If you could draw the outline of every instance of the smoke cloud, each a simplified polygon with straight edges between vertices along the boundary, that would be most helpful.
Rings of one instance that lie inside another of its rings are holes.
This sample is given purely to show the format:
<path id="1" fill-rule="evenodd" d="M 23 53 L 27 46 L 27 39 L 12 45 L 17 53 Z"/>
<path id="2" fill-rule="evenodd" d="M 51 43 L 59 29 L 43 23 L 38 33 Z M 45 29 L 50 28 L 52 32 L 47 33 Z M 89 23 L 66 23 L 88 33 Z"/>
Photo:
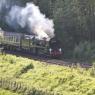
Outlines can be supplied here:
<path id="1" fill-rule="evenodd" d="M 16 5 L 11 5 L 11 8 L 9 4 L 8 5 L 8 0 L 1 0 L 0 3 L 0 13 L 3 9 L 3 7 L 8 10 L 6 15 L 4 16 L 5 18 L 5 22 L 11 27 L 15 29 L 18 29 L 19 27 L 23 29 L 26 28 L 28 28 L 28 30 L 31 34 L 35 34 L 38 39 L 43 39 L 44 37 L 48 39 L 47 40 L 51 39 L 54 35 L 54 24 L 52 20 L 48 18 L 46 18 L 46 16 L 40 12 L 39 7 L 32 3 L 31 2 L 27 3 L 25 7 L 23 7 Z"/>
<path id="2" fill-rule="evenodd" d="M 6 9 L 9 4 L 6 3 L 9 3 L 5 0 L 0 0 L 0 13 L 2 10 L 4 6 Z"/>

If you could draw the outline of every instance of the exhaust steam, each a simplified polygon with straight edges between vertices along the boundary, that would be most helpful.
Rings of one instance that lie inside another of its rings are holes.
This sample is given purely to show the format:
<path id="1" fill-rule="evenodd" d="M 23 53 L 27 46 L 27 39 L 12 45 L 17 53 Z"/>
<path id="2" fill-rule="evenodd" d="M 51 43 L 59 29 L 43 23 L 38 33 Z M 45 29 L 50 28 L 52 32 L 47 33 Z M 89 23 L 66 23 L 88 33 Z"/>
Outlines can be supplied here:
<path id="1" fill-rule="evenodd" d="M 11 27 L 15 29 L 18 29 L 19 27 L 23 29 L 26 28 L 28 28 L 28 30 L 31 34 L 35 34 L 36 38 L 42 40 L 43 38 L 47 38 L 47 40 L 50 40 L 53 36 L 54 38 L 54 25 L 53 20 L 52 20 L 48 18 L 46 18 L 46 16 L 40 12 L 40 11 L 39 7 L 34 4 L 35 3 L 30 2 L 26 3 L 26 5 L 27 6 L 23 7 L 16 5 L 13 4 L 13 5 L 8 2 L 10 0 L 0 0 L 0 14 L 2 14 L 3 9 L 6 9 L 6 12 L 3 18 L 3 21 L 4 19 L 6 23 Z"/>

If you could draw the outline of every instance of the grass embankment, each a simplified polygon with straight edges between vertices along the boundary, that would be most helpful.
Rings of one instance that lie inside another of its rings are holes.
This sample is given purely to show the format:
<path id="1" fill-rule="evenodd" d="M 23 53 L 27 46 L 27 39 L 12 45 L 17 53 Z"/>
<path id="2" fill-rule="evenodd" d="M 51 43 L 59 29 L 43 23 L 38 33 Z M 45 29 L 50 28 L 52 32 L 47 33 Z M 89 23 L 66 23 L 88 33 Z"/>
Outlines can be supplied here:
<path id="1" fill-rule="evenodd" d="M 26 95 L 95 95 L 95 69 L 94 67 L 90 69 L 75 68 L 71 67 L 73 68 L 59 66 L 53 65 L 48 65 L 44 63 L 42 64 L 41 62 L 32 60 L 26 58 L 18 57 L 10 55 L 0 55 L 0 87 L 3 89 L 7 89 L 7 90 Z"/>
<path id="2" fill-rule="evenodd" d="M 17 94 L 3 89 L 0 89 L 0 95 L 19 95 L 21 94 Z"/>

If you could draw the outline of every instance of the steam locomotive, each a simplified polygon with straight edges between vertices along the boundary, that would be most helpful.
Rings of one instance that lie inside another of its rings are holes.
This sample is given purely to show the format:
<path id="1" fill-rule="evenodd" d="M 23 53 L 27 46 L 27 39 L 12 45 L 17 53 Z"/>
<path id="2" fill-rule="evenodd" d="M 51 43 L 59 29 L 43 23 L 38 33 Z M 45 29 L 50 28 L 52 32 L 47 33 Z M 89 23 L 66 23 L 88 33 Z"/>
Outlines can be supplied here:
<path id="1" fill-rule="evenodd" d="M 18 51 L 29 53 L 37 55 L 46 55 L 50 57 L 56 58 L 61 57 L 62 53 L 62 50 L 60 45 L 60 41 L 55 38 L 53 38 L 49 41 L 46 41 L 46 38 L 43 38 L 43 40 L 40 40 L 36 39 L 35 35 L 32 35 L 24 33 L 10 32 L 0 31 L 0 42 L 2 46 L 3 46 L 5 50 L 9 50 Z"/>

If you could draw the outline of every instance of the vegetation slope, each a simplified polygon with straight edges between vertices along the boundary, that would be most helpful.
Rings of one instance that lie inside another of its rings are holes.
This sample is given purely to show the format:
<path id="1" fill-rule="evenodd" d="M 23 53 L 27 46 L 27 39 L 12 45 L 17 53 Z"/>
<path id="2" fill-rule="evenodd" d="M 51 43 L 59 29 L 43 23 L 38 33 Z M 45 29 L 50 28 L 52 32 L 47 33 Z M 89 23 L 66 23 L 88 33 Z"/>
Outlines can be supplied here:
<path id="1" fill-rule="evenodd" d="M 21 94 L 16 94 L 6 90 L 0 89 L 0 95 L 19 95 Z"/>
<path id="2" fill-rule="evenodd" d="M 94 95 L 95 93 L 95 69 L 93 65 L 93 68 L 88 69 L 84 69 L 79 67 L 76 68 L 72 67 L 71 68 L 69 67 L 53 65 L 50 65 L 42 62 L 36 61 L 30 59 L 19 57 L 14 56 L 10 55 L 0 55 L 0 88 L 14 92 L 18 94 L 27 95 Z M 5 94 L 4 95 L 8 95 L 9 94 Z M 3 94 L 0 94 L 1 95 L 3 95 Z M 10 95 L 12 95 L 11 93 Z"/>

